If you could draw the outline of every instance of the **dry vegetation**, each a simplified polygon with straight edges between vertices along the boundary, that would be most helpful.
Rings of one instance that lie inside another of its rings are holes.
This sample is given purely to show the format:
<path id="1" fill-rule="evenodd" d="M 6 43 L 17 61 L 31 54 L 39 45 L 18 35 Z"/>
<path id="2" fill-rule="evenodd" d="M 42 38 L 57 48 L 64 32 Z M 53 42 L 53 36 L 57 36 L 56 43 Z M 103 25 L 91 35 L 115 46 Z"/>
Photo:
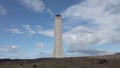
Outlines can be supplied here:
<path id="1" fill-rule="evenodd" d="M 0 62 L 0 68 L 120 68 L 120 55 L 112 55 L 110 56 L 105 56 L 89 57 L 82 57 L 70 58 L 66 58 L 56 59 L 52 58 L 36 59 L 31 59 L 33 60 L 28 59 L 20 60 L 21 59 L 17 60 L 19 59 L 14 60 L 6 59 L 1 59 Z"/>

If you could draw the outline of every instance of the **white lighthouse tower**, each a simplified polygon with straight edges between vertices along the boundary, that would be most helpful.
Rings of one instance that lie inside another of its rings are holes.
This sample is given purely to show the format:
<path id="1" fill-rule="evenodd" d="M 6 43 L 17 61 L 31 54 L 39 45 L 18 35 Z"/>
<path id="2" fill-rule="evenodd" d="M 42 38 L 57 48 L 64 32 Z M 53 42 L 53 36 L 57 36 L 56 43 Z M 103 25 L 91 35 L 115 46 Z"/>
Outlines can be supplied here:
<path id="1" fill-rule="evenodd" d="M 54 49 L 53 56 L 55 58 L 64 58 L 64 52 L 62 44 L 63 44 L 62 35 L 62 20 L 61 15 L 56 15 L 55 18 L 55 29 L 54 34 L 55 32 L 54 36 L 55 34 L 54 38 L 55 37 Z"/>

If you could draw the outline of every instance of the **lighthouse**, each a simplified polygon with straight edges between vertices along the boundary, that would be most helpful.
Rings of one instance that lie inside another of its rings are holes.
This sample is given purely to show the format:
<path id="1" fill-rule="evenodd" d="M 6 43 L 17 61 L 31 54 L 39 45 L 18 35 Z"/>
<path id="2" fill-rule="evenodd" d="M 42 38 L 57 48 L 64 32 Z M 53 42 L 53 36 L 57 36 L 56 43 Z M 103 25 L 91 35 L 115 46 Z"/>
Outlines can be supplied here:
<path id="1" fill-rule="evenodd" d="M 55 26 L 54 33 L 54 48 L 53 57 L 56 58 L 64 58 L 64 53 L 63 46 L 63 42 L 62 29 L 62 19 L 61 15 L 56 15 L 55 18 L 55 24 L 54 28 Z"/>

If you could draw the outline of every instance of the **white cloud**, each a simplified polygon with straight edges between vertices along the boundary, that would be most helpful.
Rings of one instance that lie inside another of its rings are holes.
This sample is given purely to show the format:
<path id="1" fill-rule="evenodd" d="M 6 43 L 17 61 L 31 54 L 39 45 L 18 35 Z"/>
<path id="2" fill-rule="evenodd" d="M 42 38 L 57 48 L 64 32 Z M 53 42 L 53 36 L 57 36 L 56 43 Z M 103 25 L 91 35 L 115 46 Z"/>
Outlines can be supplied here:
<path id="1" fill-rule="evenodd" d="M 46 11 L 52 18 L 54 15 L 53 11 L 49 8 L 46 7 L 43 1 L 45 0 L 16 0 L 19 2 L 25 7 L 30 10 L 31 10 L 36 13 L 37 13 L 41 12 Z"/>
<path id="2" fill-rule="evenodd" d="M 20 47 L 15 45 L 11 45 L 7 46 L 4 46 L 0 48 L 0 53 L 18 53 L 20 51 Z"/>
<path id="3" fill-rule="evenodd" d="M 28 25 L 23 25 L 21 26 L 19 27 L 21 28 L 10 28 L 5 31 L 7 31 L 14 34 L 25 34 L 31 37 L 31 36 L 39 34 L 38 35 L 48 36 L 46 37 L 52 37 L 53 39 L 54 35 L 54 30 L 52 29 L 44 29 L 39 25 L 32 27 L 34 26 Z M 22 31 L 21 32 L 21 30 L 22 30 Z"/>
<path id="4" fill-rule="evenodd" d="M 35 35 L 36 33 L 31 27 L 30 25 L 23 25 L 23 28 L 25 28 L 25 30 L 29 36 Z"/>
<path id="5" fill-rule="evenodd" d="M 92 38 L 96 35 L 94 35 L 94 30 L 93 29 L 89 29 L 89 28 L 84 26 L 81 26 L 77 27 L 73 29 L 72 30 L 65 33 L 64 34 L 64 41 L 69 45 L 74 46 L 72 45 L 76 46 L 80 45 L 83 46 L 97 43 L 99 42 L 99 38 Z"/>
<path id="6" fill-rule="evenodd" d="M 42 0 L 21 0 L 21 3 L 26 7 L 31 10 L 32 10 L 37 13 L 40 12 L 42 12 L 45 8 L 45 6 Z"/>
<path id="7" fill-rule="evenodd" d="M 37 50 L 39 50 L 43 48 L 44 46 L 44 44 L 40 42 L 37 42 L 35 45 Z"/>
<path id="8" fill-rule="evenodd" d="M 91 45 L 95 45 L 95 44 L 97 45 L 109 43 L 115 43 L 113 44 L 119 43 L 120 45 L 120 29 L 119 31 L 120 27 L 120 11 L 119 13 L 120 9 L 118 8 L 120 5 L 120 1 L 118 0 L 86 0 L 81 3 L 74 5 L 70 7 L 62 13 L 62 14 L 64 18 L 64 19 L 71 20 L 72 18 L 73 22 L 72 24 L 80 24 L 82 20 L 83 21 L 88 21 L 87 24 L 90 24 L 86 26 L 86 22 L 81 25 L 77 25 L 77 26 L 73 28 L 69 31 L 64 34 L 64 38 L 65 42 L 69 45 L 69 47 L 77 49 L 74 51 L 81 50 L 79 49 L 87 47 Z M 70 24 L 69 22 L 68 24 Z"/>
<path id="9" fill-rule="evenodd" d="M 0 16 L 4 15 L 8 12 L 7 11 L 4 6 L 0 5 Z"/>
<path id="10" fill-rule="evenodd" d="M 23 32 L 22 32 L 17 28 L 11 28 L 13 29 L 8 29 L 6 30 L 14 34 L 23 34 Z"/>

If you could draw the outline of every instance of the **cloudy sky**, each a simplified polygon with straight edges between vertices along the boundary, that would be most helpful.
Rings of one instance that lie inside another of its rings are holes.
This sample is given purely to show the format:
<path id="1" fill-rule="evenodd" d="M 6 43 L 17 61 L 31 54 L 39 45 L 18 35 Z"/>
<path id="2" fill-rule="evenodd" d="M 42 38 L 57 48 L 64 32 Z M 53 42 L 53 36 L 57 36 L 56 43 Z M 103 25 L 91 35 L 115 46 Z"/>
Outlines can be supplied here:
<path id="1" fill-rule="evenodd" d="M 52 57 L 52 53 L 54 48 L 54 16 L 57 14 L 61 14 L 63 19 L 63 41 L 65 56 L 71 57 L 82 56 L 83 56 L 106 55 L 120 52 L 120 0 L 0 0 L 0 58 L 13 58 L 17 59 L 32 58 L 37 58 Z"/>

